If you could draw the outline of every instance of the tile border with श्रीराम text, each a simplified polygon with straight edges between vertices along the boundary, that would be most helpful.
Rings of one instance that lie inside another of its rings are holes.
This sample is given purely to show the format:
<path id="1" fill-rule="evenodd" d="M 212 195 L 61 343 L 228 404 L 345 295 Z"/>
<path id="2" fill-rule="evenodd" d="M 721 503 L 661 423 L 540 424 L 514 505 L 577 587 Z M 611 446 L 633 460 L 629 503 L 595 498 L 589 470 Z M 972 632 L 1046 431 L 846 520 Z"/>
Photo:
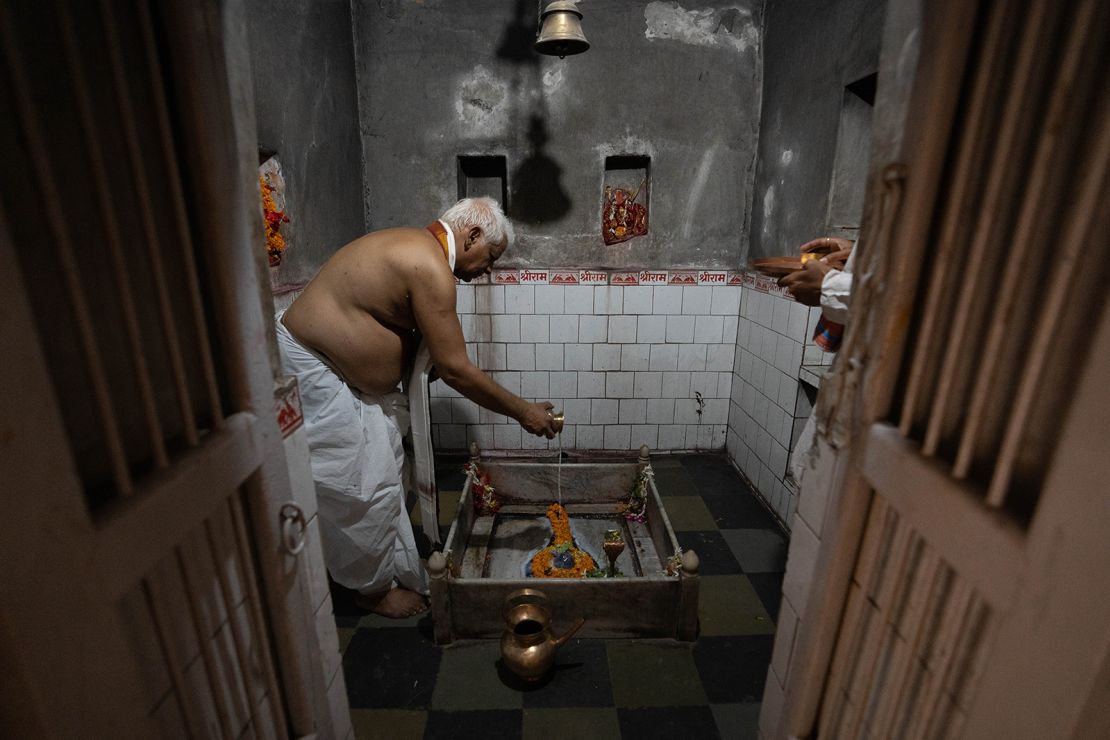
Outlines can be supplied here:
<path id="1" fill-rule="evenodd" d="M 518 271 L 519 284 L 523 285 L 536 284 L 549 284 L 550 274 L 548 270 L 525 269 Z"/>
<path id="2" fill-rule="evenodd" d="M 584 285 L 608 285 L 609 273 L 604 271 L 592 270 L 579 270 L 578 275 L 579 284 Z"/>
<path id="3" fill-rule="evenodd" d="M 491 284 L 496 285 L 533 285 L 644 286 L 691 286 L 746 287 L 764 293 L 780 296 L 790 300 L 794 300 L 774 279 L 758 273 L 739 271 L 686 269 L 682 270 L 581 270 L 525 268 L 513 270 L 496 270 L 489 276 L 482 276 L 471 281 L 471 285 Z"/>

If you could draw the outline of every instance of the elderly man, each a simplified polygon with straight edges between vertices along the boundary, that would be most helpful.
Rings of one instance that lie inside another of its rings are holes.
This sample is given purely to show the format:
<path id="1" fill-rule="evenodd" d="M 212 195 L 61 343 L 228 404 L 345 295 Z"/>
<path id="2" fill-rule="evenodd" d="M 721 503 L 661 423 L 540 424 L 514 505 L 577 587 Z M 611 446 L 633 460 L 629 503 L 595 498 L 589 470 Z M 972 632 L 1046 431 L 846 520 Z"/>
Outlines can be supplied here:
<path id="1" fill-rule="evenodd" d="M 554 438 L 550 404 L 526 401 L 503 388 L 470 362 L 456 311 L 455 276 L 467 282 L 487 273 L 512 242 L 513 230 L 497 203 L 487 197 L 461 200 L 428 227 L 386 229 L 363 236 L 337 251 L 276 323 L 285 372 L 297 376 L 302 397 L 326 563 L 333 580 L 358 592 L 359 606 L 396 619 L 425 611 L 427 584 L 406 510 L 400 474 L 404 458 L 401 439 L 408 426 L 407 402 L 397 390 L 421 337 L 428 343 L 438 376 L 461 394 L 492 411 L 514 418 L 529 433 Z"/>

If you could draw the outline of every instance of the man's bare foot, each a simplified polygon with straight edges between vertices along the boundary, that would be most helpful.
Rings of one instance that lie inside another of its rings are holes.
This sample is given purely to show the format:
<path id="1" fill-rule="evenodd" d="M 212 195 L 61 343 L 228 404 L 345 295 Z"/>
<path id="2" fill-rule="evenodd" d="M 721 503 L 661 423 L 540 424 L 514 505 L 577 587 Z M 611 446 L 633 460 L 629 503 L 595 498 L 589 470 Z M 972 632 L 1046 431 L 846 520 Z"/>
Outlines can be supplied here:
<path id="1" fill-rule="evenodd" d="M 395 587 L 386 591 L 370 594 L 357 594 L 355 598 L 356 605 L 361 608 L 388 618 L 399 619 L 410 617 L 428 611 L 427 599 L 422 595 L 401 587 Z"/>

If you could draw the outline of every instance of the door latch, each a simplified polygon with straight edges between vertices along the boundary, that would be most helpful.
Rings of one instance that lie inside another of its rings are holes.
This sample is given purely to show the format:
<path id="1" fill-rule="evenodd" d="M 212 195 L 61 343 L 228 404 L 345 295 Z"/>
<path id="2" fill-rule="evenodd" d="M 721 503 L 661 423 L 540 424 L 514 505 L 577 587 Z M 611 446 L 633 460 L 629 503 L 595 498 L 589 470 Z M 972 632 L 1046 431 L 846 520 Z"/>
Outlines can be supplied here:
<path id="1" fill-rule="evenodd" d="M 279 518 L 281 523 L 281 532 L 282 546 L 286 553 L 292 556 L 298 555 L 305 547 L 305 533 L 307 525 L 303 511 L 297 504 L 287 503 L 280 508 Z"/>

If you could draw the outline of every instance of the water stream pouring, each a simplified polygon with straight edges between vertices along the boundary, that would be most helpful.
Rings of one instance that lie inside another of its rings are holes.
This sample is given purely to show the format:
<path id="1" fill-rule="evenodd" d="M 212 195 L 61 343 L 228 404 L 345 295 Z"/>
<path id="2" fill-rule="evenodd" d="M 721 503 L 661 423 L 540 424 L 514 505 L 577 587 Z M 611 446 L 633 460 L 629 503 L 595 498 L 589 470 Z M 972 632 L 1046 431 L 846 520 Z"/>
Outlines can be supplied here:
<path id="1" fill-rule="evenodd" d="M 552 416 L 552 427 L 556 432 L 558 439 L 557 479 L 557 501 L 562 507 L 561 486 L 561 467 L 563 454 L 562 449 L 561 435 L 564 425 L 564 416 L 563 412 L 558 412 Z"/>

